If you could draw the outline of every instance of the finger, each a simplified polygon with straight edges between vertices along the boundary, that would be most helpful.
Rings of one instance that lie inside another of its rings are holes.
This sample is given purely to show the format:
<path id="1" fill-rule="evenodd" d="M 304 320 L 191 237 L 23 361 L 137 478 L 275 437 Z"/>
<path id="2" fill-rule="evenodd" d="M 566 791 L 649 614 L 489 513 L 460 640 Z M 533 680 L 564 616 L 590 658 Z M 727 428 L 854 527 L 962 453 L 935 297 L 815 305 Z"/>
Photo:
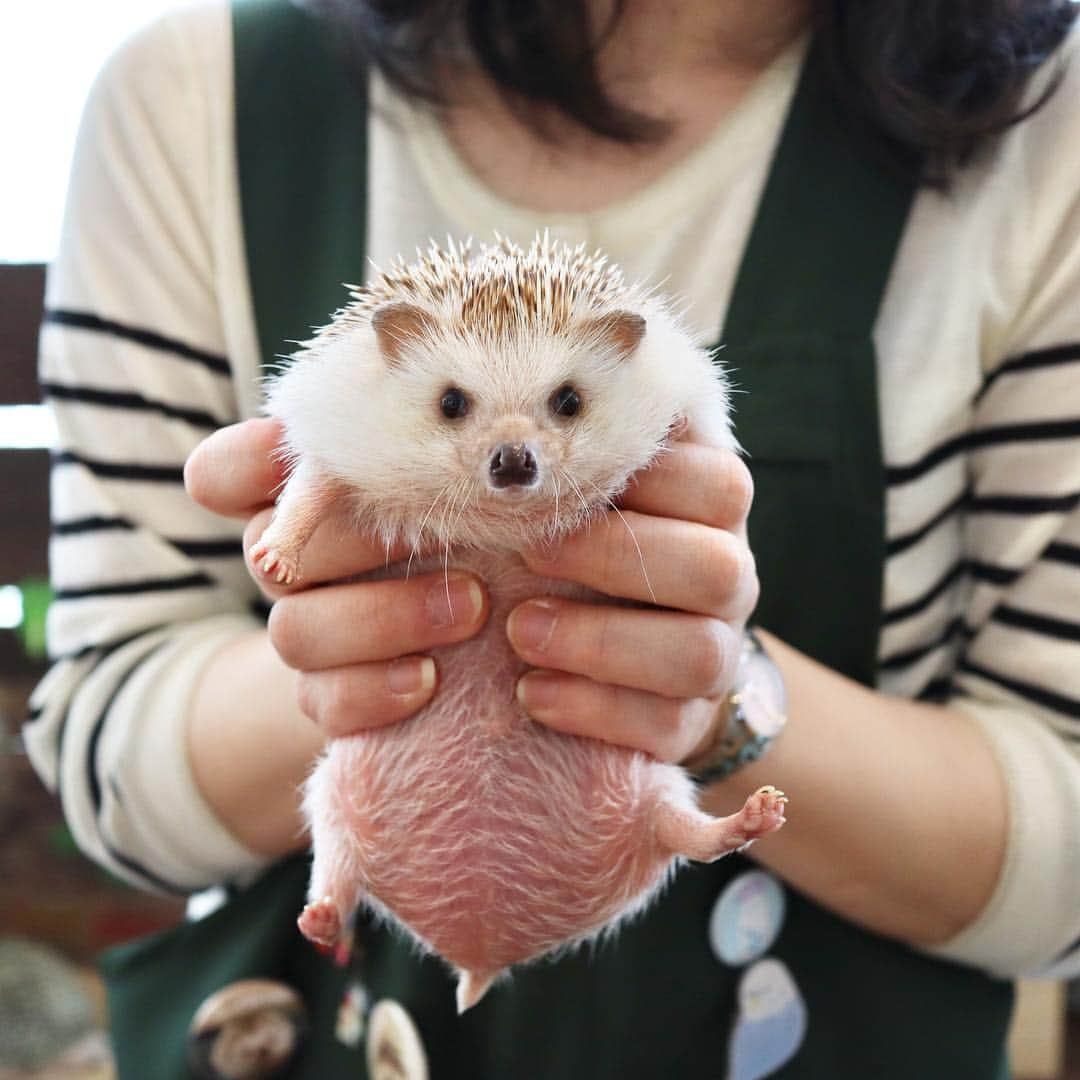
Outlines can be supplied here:
<path id="1" fill-rule="evenodd" d="M 736 671 L 740 650 L 740 637 L 727 622 L 684 613 L 580 603 L 550 597 L 522 603 L 509 614 L 507 636 L 518 655 L 531 665 L 584 675 L 596 681 L 629 687 L 669 697 L 688 698 L 717 695 L 727 689 Z"/>
<path id="2" fill-rule="evenodd" d="M 627 512 L 610 513 L 553 547 L 523 552 L 527 565 L 539 575 L 574 581 L 612 596 L 733 620 L 746 618 L 756 602 L 758 588 L 753 558 L 746 543 L 732 533 L 693 522 Z"/>
<path id="3" fill-rule="evenodd" d="M 733 451 L 686 442 L 675 442 L 649 467 L 636 473 L 619 501 L 620 507 L 648 514 L 697 522 L 723 529 L 736 529 L 744 525 L 753 497 L 753 480 L 743 459 Z"/>
<path id="4" fill-rule="evenodd" d="M 412 715 L 431 700 L 437 683 L 437 670 L 433 658 L 420 656 L 405 656 L 386 662 L 363 664 L 304 674 L 298 679 L 298 697 L 300 709 L 329 737 L 339 737 L 400 721 Z"/>
<path id="5" fill-rule="evenodd" d="M 663 761 L 674 762 L 682 761 L 703 743 L 717 719 L 719 708 L 716 702 L 703 698 L 684 700 L 668 698 L 629 688 L 547 670 L 528 672 L 517 683 L 517 700 L 532 718 L 559 731 L 641 750 Z"/>
<path id="6" fill-rule="evenodd" d="M 299 578 L 287 585 L 279 583 L 252 562 L 251 552 L 272 519 L 273 508 L 265 508 L 251 517 L 244 531 L 244 556 L 250 572 L 265 594 L 274 599 L 324 583 L 352 577 L 386 567 L 408 556 L 411 549 L 406 542 L 398 542 L 388 546 L 380 539 L 358 528 L 355 515 L 346 510 L 326 517 L 318 526 L 312 538 L 305 546 L 301 554 Z"/>
<path id="7" fill-rule="evenodd" d="M 271 642 L 285 663 L 298 671 L 313 671 L 394 658 L 466 639 L 474 635 L 487 617 L 487 594 L 475 577 L 459 572 L 426 574 L 409 580 L 397 579 L 326 586 L 289 595 L 277 601 L 271 611 L 268 626 Z"/>
<path id="8" fill-rule="evenodd" d="M 286 475 L 286 466 L 277 453 L 282 435 L 281 422 L 272 418 L 257 418 L 219 429 L 197 446 L 186 462 L 184 472 L 185 485 L 190 496 L 201 505 L 219 514 L 235 517 L 245 517 L 272 502 Z"/>

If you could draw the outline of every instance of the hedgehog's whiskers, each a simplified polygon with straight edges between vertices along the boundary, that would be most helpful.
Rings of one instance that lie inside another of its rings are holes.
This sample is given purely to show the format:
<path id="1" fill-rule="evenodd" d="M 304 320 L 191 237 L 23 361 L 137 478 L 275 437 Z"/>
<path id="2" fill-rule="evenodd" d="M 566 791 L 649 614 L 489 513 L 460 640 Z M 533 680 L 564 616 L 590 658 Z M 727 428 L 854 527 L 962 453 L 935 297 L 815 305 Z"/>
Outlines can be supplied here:
<path id="1" fill-rule="evenodd" d="M 552 475 L 555 499 L 553 522 L 549 532 L 552 539 L 558 534 L 559 528 L 560 494 L 559 477 L 560 469 L 556 469 Z"/>
<path id="2" fill-rule="evenodd" d="M 411 569 L 414 559 L 418 553 L 426 525 L 428 521 L 439 502 L 459 481 L 455 481 L 447 485 L 437 493 L 428 509 L 425 513 L 415 534 L 415 538 L 412 544 L 405 572 L 405 580 L 409 580 Z"/>
<path id="3" fill-rule="evenodd" d="M 591 523 L 592 511 L 579 486 L 573 478 L 571 474 L 565 470 L 560 470 L 564 478 L 581 503 L 583 523 L 586 527 Z"/>
<path id="4" fill-rule="evenodd" d="M 440 531 L 442 535 L 443 547 L 443 558 L 444 584 L 451 621 L 454 616 L 449 584 L 449 558 L 451 533 L 466 508 L 469 480 L 466 476 L 455 483 L 443 514 L 440 520 Z M 454 514 L 459 497 L 461 498 L 461 507 L 455 519 Z"/>
<path id="5" fill-rule="evenodd" d="M 653 603 L 658 605 L 658 600 L 649 578 L 642 550 L 633 529 L 622 512 L 613 500 L 607 495 L 590 479 L 588 482 L 610 509 L 614 511 L 626 529 L 637 552 L 643 577 Z"/>

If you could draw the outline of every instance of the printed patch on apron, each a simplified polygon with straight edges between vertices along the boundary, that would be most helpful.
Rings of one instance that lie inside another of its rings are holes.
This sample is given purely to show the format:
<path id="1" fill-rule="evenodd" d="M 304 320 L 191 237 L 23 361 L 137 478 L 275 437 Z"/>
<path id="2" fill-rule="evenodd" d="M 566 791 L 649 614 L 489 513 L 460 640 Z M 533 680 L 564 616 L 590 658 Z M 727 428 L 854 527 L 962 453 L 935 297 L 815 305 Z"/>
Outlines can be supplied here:
<path id="1" fill-rule="evenodd" d="M 783 888 L 774 876 L 761 870 L 752 870 L 741 874 L 729 883 L 716 901 L 711 914 L 709 926 L 709 941 L 715 956 L 729 966 L 741 966 L 762 957 L 775 941 L 785 918 L 786 902 Z"/>
<path id="2" fill-rule="evenodd" d="M 768 958 L 757 962 L 742 975 L 737 992 L 738 1012 L 729 1043 L 729 1066 L 727 1080 L 759 1080 L 770 1075 L 792 1058 L 804 1039 L 807 1027 L 807 1017 L 805 1003 L 788 968 L 779 960 Z"/>

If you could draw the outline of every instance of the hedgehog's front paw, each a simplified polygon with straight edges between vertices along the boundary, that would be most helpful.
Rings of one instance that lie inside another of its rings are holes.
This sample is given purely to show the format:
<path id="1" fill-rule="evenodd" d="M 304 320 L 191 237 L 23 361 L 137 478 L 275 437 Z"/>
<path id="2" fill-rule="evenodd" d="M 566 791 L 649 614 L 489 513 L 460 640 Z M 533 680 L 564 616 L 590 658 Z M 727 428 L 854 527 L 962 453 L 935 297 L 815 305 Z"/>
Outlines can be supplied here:
<path id="1" fill-rule="evenodd" d="M 297 924 L 302 934 L 309 940 L 317 944 L 328 946 L 333 945 L 341 934 L 342 926 L 341 915 L 336 903 L 328 896 L 320 900 L 308 903 L 299 917 Z"/>
<path id="2" fill-rule="evenodd" d="M 770 786 L 765 786 L 753 793 L 747 800 L 738 816 L 739 822 L 738 828 L 748 843 L 777 830 L 785 823 L 785 810 L 788 800 L 782 791 Z"/>
<path id="3" fill-rule="evenodd" d="M 282 585 L 291 585 L 299 578 L 299 558 L 297 553 L 288 552 L 268 544 L 264 538 L 250 548 L 249 554 L 252 564 L 260 574 Z"/>

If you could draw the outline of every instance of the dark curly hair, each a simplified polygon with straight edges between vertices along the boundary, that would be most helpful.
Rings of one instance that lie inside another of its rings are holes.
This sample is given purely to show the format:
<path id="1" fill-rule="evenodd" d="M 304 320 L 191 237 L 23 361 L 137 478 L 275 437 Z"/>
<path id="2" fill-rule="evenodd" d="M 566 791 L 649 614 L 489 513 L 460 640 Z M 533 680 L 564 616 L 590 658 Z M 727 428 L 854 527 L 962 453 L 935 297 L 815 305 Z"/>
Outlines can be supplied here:
<path id="1" fill-rule="evenodd" d="M 1080 5 L 1065 0 L 811 0 L 815 28 L 840 101 L 903 150 L 926 156 L 930 175 L 941 177 L 968 161 L 985 141 L 1031 114 L 1052 92 L 1057 80 L 1032 104 L 1023 97 L 1029 77 L 1059 46 L 1080 10 Z M 307 6 L 343 22 L 358 50 L 401 92 L 439 104 L 449 100 L 443 77 L 448 43 L 465 48 L 520 108 L 523 119 L 544 134 L 532 104 L 552 106 L 588 130 L 620 142 L 643 142 L 664 137 L 666 123 L 612 100 L 598 77 L 597 54 L 627 6 L 627 0 L 615 0 L 611 22 L 597 33 L 591 25 L 587 0 L 307 0 Z"/>

